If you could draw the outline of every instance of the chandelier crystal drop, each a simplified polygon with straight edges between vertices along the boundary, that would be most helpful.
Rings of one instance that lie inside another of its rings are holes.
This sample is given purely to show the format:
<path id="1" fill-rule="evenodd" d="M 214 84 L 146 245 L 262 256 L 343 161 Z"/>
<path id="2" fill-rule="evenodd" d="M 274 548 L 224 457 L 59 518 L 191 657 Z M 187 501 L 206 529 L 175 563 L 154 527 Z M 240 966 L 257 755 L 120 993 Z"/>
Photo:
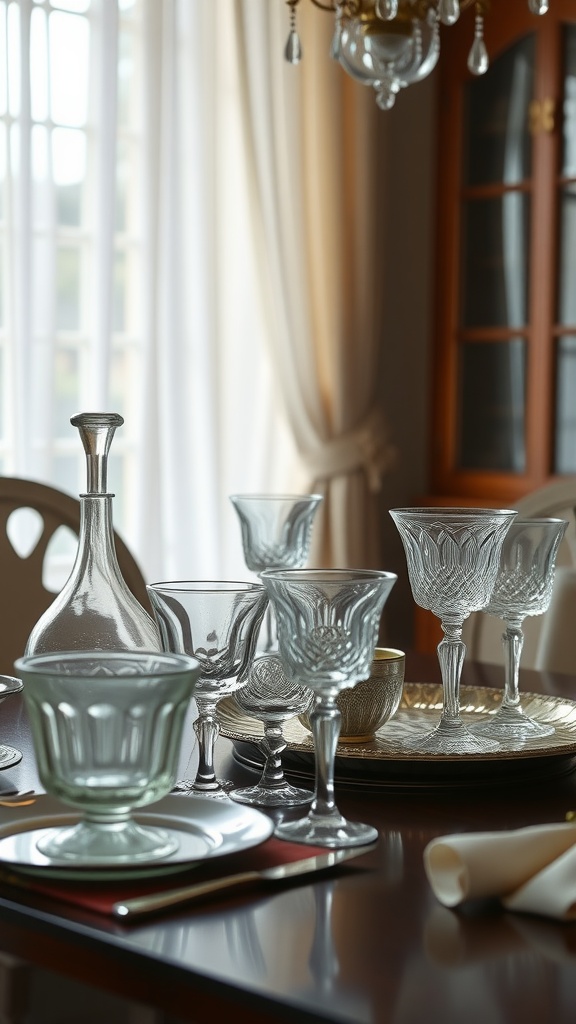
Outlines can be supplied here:
<path id="1" fill-rule="evenodd" d="M 440 54 L 440 26 L 453 26 L 467 8 L 474 12 L 471 24 L 471 46 L 468 58 L 468 69 L 474 76 L 483 75 L 489 68 L 489 58 L 484 39 L 484 19 L 495 5 L 510 0 L 309 0 L 318 8 L 334 16 L 334 31 L 329 55 L 339 63 L 351 77 L 375 90 L 377 105 L 384 110 L 392 109 L 399 91 L 427 77 L 437 64 Z M 297 7 L 303 0 L 284 0 L 290 10 L 290 29 L 284 56 L 289 63 L 296 64 L 302 57 L 302 48 L 297 27 Z M 527 0 L 529 10 L 536 15 L 545 15 L 549 8 L 549 0 Z"/>

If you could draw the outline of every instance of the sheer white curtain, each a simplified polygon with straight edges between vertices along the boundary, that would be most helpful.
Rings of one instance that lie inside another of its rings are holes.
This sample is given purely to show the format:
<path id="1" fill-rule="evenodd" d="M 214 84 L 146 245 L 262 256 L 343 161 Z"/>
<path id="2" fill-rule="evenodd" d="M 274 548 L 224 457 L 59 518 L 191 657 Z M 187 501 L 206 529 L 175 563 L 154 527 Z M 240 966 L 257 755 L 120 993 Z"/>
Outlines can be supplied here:
<path id="1" fill-rule="evenodd" d="M 0 473 L 34 478 L 77 493 L 83 489 L 84 460 L 70 414 L 99 409 L 121 412 L 126 418 L 113 443 L 109 482 L 116 494 L 114 522 L 138 558 L 147 578 L 245 576 L 238 524 L 227 497 L 233 491 L 293 489 L 297 462 L 267 350 L 268 328 L 250 220 L 250 171 L 245 150 L 232 0 L 6 0 L 0 3 L 0 39 L 7 73 L 0 83 L 0 227 L 2 234 L 0 325 L 0 383 L 3 405 L 0 445 Z"/>
<path id="2" fill-rule="evenodd" d="M 304 51 L 302 63 L 295 69 L 280 60 L 288 28 L 284 6 L 264 0 L 238 0 L 238 41 L 242 53 L 245 129 L 250 145 L 254 234 L 258 243 L 270 327 L 268 339 L 301 461 L 308 474 L 303 487 L 324 491 L 320 530 L 314 536 L 316 563 L 380 568 L 380 492 L 383 477 L 395 459 L 384 416 L 384 398 L 378 375 L 380 359 L 376 298 L 378 286 L 376 223 L 378 184 L 376 176 L 376 140 L 379 116 L 372 91 L 353 84 L 328 57 L 334 20 L 307 3 L 298 8 Z"/>

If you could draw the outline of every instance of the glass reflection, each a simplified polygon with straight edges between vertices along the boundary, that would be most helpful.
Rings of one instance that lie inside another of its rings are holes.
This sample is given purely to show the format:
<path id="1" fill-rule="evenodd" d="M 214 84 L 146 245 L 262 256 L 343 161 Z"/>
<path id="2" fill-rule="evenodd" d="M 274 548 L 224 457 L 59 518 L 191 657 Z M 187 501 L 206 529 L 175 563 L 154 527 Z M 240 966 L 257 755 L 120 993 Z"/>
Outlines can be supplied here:
<path id="1" fill-rule="evenodd" d="M 461 349 L 460 384 L 459 441 L 458 463 L 460 468 L 495 470 L 522 473 L 526 468 L 525 438 L 526 372 L 526 348 L 524 339 L 518 338 L 505 342 L 473 342 L 464 344 Z"/>
<path id="2" fill-rule="evenodd" d="M 566 336 L 558 339 L 556 357 L 556 413 L 555 436 L 555 472 L 562 474 L 576 473 L 576 407 L 574 401 L 576 390 L 576 336 Z"/>
<path id="3" fill-rule="evenodd" d="M 535 43 L 534 35 L 522 39 L 491 63 L 489 74 L 471 80 L 467 85 L 465 97 L 465 164 L 464 181 L 469 185 L 496 183 L 516 184 L 530 177 L 532 144 L 528 128 L 529 105 L 533 96 Z"/>
<path id="4" fill-rule="evenodd" d="M 526 324 L 529 268 L 530 209 L 529 195 L 519 192 L 509 192 L 500 197 L 484 199 L 471 199 L 464 204 L 462 224 L 463 285 L 461 320 L 464 327 L 498 326 L 503 327 L 520 327 Z"/>

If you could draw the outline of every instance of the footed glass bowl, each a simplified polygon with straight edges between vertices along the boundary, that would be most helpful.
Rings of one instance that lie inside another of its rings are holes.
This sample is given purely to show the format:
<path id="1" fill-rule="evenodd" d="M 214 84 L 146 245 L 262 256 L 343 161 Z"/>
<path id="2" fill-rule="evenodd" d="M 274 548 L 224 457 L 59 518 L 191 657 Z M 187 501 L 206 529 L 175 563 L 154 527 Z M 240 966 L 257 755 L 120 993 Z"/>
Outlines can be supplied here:
<path id="1" fill-rule="evenodd" d="M 130 812 L 161 799 L 170 792 L 176 777 L 184 719 L 199 671 L 198 662 L 190 656 L 155 652 L 100 651 L 94 652 L 62 652 L 25 656 L 14 665 L 24 681 L 24 696 L 28 712 L 40 778 L 47 792 L 83 813 L 79 824 L 51 828 L 38 842 L 38 849 L 52 859 L 98 865 L 163 859 L 177 850 L 177 839 L 161 829 L 141 826 L 132 820 Z"/>

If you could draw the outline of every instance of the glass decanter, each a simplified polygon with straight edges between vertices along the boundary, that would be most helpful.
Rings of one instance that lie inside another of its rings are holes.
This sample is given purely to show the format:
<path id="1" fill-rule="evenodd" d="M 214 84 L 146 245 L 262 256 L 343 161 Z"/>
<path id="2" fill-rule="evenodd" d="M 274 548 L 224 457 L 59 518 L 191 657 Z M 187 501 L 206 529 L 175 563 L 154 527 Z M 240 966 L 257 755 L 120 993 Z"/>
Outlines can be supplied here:
<path id="1" fill-rule="evenodd" d="M 82 413 L 73 417 L 70 422 L 78 428 L 86 454 L 87 470 L 87 492 L 80 495 L 81 512 L 78 549 L 70 576 L 60 592 L 35 625 L 27 641 L 25 654 L 79 650 L 161 650 L 159 635 L 155 622 L 133 595 L 122 576 L 116 554 L 112 521 L 112 494 L 107 492 L 107 464 L 109 450 L 116 428 L 125 422 L 120 415 L 112 413 Z"/>

